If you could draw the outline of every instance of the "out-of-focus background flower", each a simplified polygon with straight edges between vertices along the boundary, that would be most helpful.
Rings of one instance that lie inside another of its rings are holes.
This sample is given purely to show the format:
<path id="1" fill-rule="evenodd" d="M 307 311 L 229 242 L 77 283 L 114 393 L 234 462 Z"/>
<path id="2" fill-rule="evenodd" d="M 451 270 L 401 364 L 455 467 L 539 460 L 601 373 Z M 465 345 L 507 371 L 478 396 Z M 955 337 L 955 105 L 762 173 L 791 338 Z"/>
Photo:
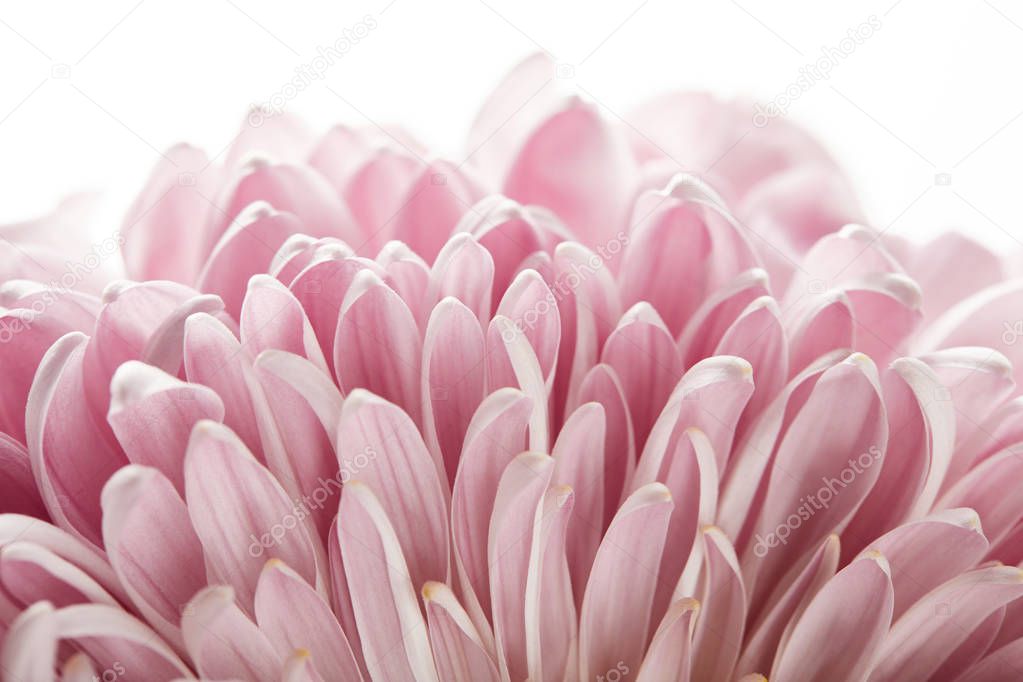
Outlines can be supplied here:
<path id="1" fill-rule="evenodd" d="M 785 115 L 816 132 L 855 180 L 873 228 L 920 239 L 950 227 L 971 233 L 995 248 L 1015 248 L 1023 242 L 1019 196 L 1023 178 L 1023 94 L 1014 65 L 1023 64 L 1023 7 L 1007 0 L 884 0 L 877 2 L 764 1 L 680 2 L 673 0 L 630 0 L 614 3 L 489 0 L 380 0 L 335 2 L 248 0 L 114 0 L 90 4 L 65 0 L 0 4 L 0 224 L 42 214 L 68 193 L 103 189 L 97 234 L 109 233 L 163 150 L 184 138 L 215 155 L 230 143 L 251 104 L 302 114 L 315 129 L 335 123 L 401 123 L 440 153 L 461 158 L 467 129 L 482 100 L 504 73 L 528 52 L 549 51 L 561 65 L 558 72 L 611 117 L 628 121 L 630 108 L 658 91 L 681 87 L 754 97 L 762 107 L 749 113 L 751 128 Z"/>

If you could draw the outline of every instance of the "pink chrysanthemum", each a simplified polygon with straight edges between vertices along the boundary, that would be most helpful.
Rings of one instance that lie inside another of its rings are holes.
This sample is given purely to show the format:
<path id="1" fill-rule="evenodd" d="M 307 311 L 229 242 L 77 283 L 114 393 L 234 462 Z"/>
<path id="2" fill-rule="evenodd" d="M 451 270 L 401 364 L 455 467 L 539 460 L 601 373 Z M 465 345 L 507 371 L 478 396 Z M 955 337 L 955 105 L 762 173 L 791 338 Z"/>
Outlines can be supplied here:
<path id="1" fill-rule="evenodd" d="M 1022 287 L 999 258 L 966 238 L 948 235 L 918 247 L 867 228 L 844 177 L 820 145 L 783 119 L 755 127 L 749 106 L 691 92 L 665 96 L 620 120 L 559 89 L 548 60 L 535 56 L 514 70 L 484 105 L 461 163 L 429 159 L 421 145 L 399 130 L 337 128 L 315 140 L 287 115 L 257 111 L 220 158 L 183 145 L 167 151 L 117 233 L 83 257 L 72 250 L 73 206 L 37 224 L 3 227 L 0 423 L 0 662 L 5 680 L 273 680 L 718 682 L 738 679 L 992 682 L 1023 679 L 1023 457 L 1023 398 L 1017 397 L 1011 360 L 1023 361 Z M 105 259 L 122 245 L 128 280 L 104 278 Z"/>

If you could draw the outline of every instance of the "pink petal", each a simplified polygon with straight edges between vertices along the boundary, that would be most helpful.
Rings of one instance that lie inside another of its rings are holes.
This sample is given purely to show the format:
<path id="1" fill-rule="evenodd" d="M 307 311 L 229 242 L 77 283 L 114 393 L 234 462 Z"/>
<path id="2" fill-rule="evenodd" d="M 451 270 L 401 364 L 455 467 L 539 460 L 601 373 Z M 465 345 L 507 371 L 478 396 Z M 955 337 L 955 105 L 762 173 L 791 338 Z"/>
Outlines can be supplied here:
<path id="1" fill-rule="evenodd" d="M 530 571 L 530 553 L 536 526 L 541 516 L 545 489 L 550 484 L 555 462 L 550 456 L 537 453 L 523 453 L 509 463 L 502 476 L 498 487 L 489 529 L 488 552 L 494 631 L 502 677 L 525 679 L 528 675 L 525 598 Z"/>
<path id="2" fill-rule="evenodd" d="M 725 334 L 749 305 L 759 298 L 769 295 L 767 273 L 759 267 L 738 274 L 730 281 L 710 292 L 697 310 L 692 313 L 679 337 L 679 346 L 684 366 L 690 366 L 702 359 L 711 356 Z"/>
<path id="3" fill-rule="evenodd" d="M 535 204 L 549 208 L 572 229 L 582 243 L 593 249 L 606 244 L 625 226 L 629 202 L 633 193 L 632 177 L 633 165 L 620 132 L 602 117 L 595 106 L 577 99 L 569 99 L 552 106 L 547 117 L 525 135 L 504 180 L 503 190 L 506 195 L 524 204 Z"/>
<path id="4" fill-rule="evenodd" d="M 294 505 L 278 482 L 251 454 L 237 436 L 226 427 L 214 422 L 202 421 L 193 430 L 185 459 L 185 483 L 188 512 L 204 550 L 211 579 L 233 586 L 241 606 L 250 614 L 262 564 L 270 557 L 282 558 L 311 584 L 319 585 L 315 551 L 308 527 L 295 512 Z"/>
<path id="5" fill-rule="evenodd" d="M 385 512 L 401 547 L 413 585 L 422 585 L 428 580 L 447 581 L 449 569 L 447 490 L 441 469 L 427 449 L 417 428 L 400 408 L 363 390 L 357 390 L 346 397 L 337 431 L 338 455 L 344 482 L 359 480 L 377 492 L 376 497 Z"/>
<path id="6" fill-rule="evenodd" d="M 539 510 L 541 516 L 534 525 L 525 595 L 525 624 L 527 643 L 527 658 L 531 680 L 557 682 L 564 679 L 568 670 L 572 669 L 578 622 L 575 603 L 572 597 L 572 585 L 566 553 L 566 530 L 576 501 L 572 489 L 562 486 L 547 490 Z"/>
<path id="7" fill-rule="evenodd" d="M 114 376 L 111 386 L 111 405 L 107 420 L 130 462 L 156 468 L 173 483 L 179 494 L 184 494 L 183 462 L 185 449 L 193 426 L 202 419 L 221 421 L 224 416 L 225 407 L 217 393 L 203 385 L 186 383 L 150 365 L 136 361 L 129 361 L 120 366 Z"/>
<path id="8" fill-rule="evenodd" d="M 491 317 L 492 293 L 495 276 L 495 263 L 490 251 L 479 243 L 471 234 L 459 232 L 450 238 L 440 251 L 431 269 L 429 287 L 426 295 L 427 305 L 432 306 L 444 297 L 451 296 L 459 300 L 474 313 L 481 325 L 485 325 Z"/>
<path id="9" fill-rule="evenodd" d="M 568 486 L 573 490 L 574 508 L 567 530 L 566 551 L 576 606 L 581 606 L 584 591 L 592 563 L 603 535 L 605 472 L 603 456 L 606 428 L 606 419 L 603 407 L 598 403 L 586 403 L 577 408 L 567 419 L 552 449 L 556 467 L 552 479 L 555 484 Z"/>
<path id="10" fill-rule="evenodd" d="M 255 598 L 255 613 L 258 626 L 281 658 L 287 657 L 290 652 L 300 647 L 309 650 L 315 662 L 316 670 L 331 679 L 361 681 L 362 677 L 348 641 L 326 602 L 304 579 L 280 561 L 271 559 L 264 567 L 257 586 Z"/>
<path id="11" fill-rule="evenodd" d="M 288 287 L 301 303 L 309 319 L 332 372 L 337 373 L 334 364 L 334 342 L 341 306 L 356 274 L 363 269 L 373 269 L 382 277 L 385 273 L 374 262 L 361 258 L 353 258 L 349 252 L 337 252 L 337 247 L 324 247 L 314 260 L 297 275 Z"/>
<path id="12" fill-rule="evenodd" d="M 203 384 L 213 389 L 222 400 L 224 407 L 224 423 L 239 436 L 249 450 L 262 460 L 264 456 L 262 443 L 249 385 L 251 378 L 251 367 L 235 334 L 220 321 L 209 315 L 199 314 L 189 318 L 185 327 L 184 348 L 184 359 L 185 373 L 189 382 Z"/>
<path id="13" fill-rule="evenodd" d="M 716 527 L 708 527 L 703 530 L 698 542 L 701 549 L 694 554 L 686 568 L 686 573 L 698 566 L 699 554 L 703 554 L 703 564 L 696 590 L 700 598 L 702 616 L 696 623 L 693 635 L 693 650 L 692 671 L 695 678 L 701 680 L 728 679 L 733 670 L 740 651 L 748 603 L 737 558 L 729 539 Z M 689 580 L 685 573 L 678 589 L 685 591 L 683 585 Z"/>
<path id="14" fill-rule="evenodd" d="M 22 514 L 44 519 L 48 518 L 46 509 L 40 495 L 31 467 L 29 456 L 25 447 L 5 433 L 0 433 L 0 487 L 4 492 L 4 497 L 0 507 L 0 512 Z"/>
<path id="15" fill-rule="evenodd" d="M 852 563 L 830 579 L 811 601 L 791 630 L 769 676 L 774 679 L 811 682 L 822 679 L 851 682 L 863 679 L 870 670 L 891 624 L 894 599 L 888 564 L 880 554 L 870 554 Z"/>
<path id="16" fill-rule="evenodd" d="M 455 562 L 458 569 L 463 600 L 477 625 L 490 619 L 491 601 L 487 552 L 489 528 L 500 479 L 508 464 L 526 448 L 527 431 L 533 402 L 516 388 L 502 388 L 489 395 L 477 409 L 468 427 L 453 488 L 451 507 L 451 530 Z"/>
<path id="17" fill-rule="evenodd" d="M 54 671 L 57 661 L 58 634 L 53 605 L 48 602 L 42 601 L 31 605 L 22 611 L 12 623 L 0 646 L 0 667 L 4 672 L 4 677 L 13 681 L 26 680 L 37 680 L 41 682 L 54 679 Z"/>
<path id="18" fill-rule="evenodd" d="M 327 364 L 311 325 L 300 303 L 280 281 L 268 275 L 255 275 L 250 279 L 240 315 L 240 341 L 253 359 L 266 349 L 284 350 L 307 358 L 324 372 L 328 372 Z"/>
<path id="19" fill-rule="evenodd" d="M 852 557 L 873 538 L 908 519 L 919 518 L 933 506 L 952 455 L 954 444 L 955 415 L 950 401 L 935 400 L 942 388 L 937 375 L 917 359 L 902 358 L 895 361 L 883 377 L 884 395 L 890 428 L 888 453 L 877 482 L 845 532 L 843 551 L 845 557 Z"/>
<path id="20" fill-rule="evenodd" d="M 64 640 L 70 640 L 75 647 L 87 654 L 99 670 L 114 669 L 118 664 L 126 671 L 146 671 L 147 676 L 157 679 L 171 679 L 182 676 L 191 676 L 191 671 L 172 649 L 149 627 L 120 608 L 97 604 L 81 604 L 61 609 L 54 613 L 59 637 Z"/>
<path id="21" fill-rule="evenodd" d="M 604 409 L 606 429 L 603 454 L 604 470 L 604 511 L 601 529 L 605 530 L 613 517 L 625 492 L 625 483 L 632 478 L 636 460 L 634 435 L 628 408 L 620 382 L 614 370 L 608 365 L 602 363 L 595 366 L 588 372 L 580 387 L 579 398 L 583 403 L 592 402 L 600 404 Z"/>
<path id="22" fill-rule="evenodd" d="M 888 435 L 888 423 L 882 407 L 876 367 L 866 356 L 855 354 L 822 374 L 778 447 L 757 528 L 754 543 L 745 549 L 744 562 L 752 562 L 746 573 L 752 603 L 759 604 L 766 591 L 780 576 L 785 567 L 809 552 L 829 533 L 842 529 L 875 483 L 881 471 Z M 813 496 L 825 508 L 819 509 L 807 496 Z M 807 504 L 813 511 L 796 514 Z M 794 513 L 800 520 L 798 524 L 788 520 Z M 838 403 L 844 407 L 839 413 L 832 408 Z"/>
<path id="23" fill-rule="evenodd" d="M 561 320 L 556 299 L 553 293 L 535 270 L 523 270 L 514 279 L 505 293 L 498 307 L 496 314 L 509 318 L 523 333 L 535 351 L 543 375 L 549 384 L 552 380 L 552 376 L 557 358 L 561 336 Z"/>
<path id="24" fill-rule="evenodd" d="M 797 622 L 811 601 L 821 588 L 834 576 L 839 563 L 840 543 L 837 535 L 832 534 L 825 539 L 806 565 L 794 574 L 790 573 L 791 579 L 780 583 L 755 623 L 751 623 L 741 655 L 735 669 L 739 673 L 758 670 L 770 670 L 788 625 Z"/>
<path id="25" fill-rule="evenodd" d="M 157 470 L 137 465 L 129 465 L 116 472 L 103 489 L 103 537 L 110 563 L 138 611 L 153 627 L 179 649 L 183 645 L 179 625 L 182 609 L 192 596 L 207 584 L 204 557 L 200 541 L 193 528 L 185 504 L 168 479 Z M 152 537 L 158 537 L 160 542 L 152 542 Z"/>
<path id="26" fill-rule="evenodd" d="M 263 682 L 277 682 L 283 660 L 274 650 L 267 638 L 234 602 L 234 591 L 228 586 L 211 586 L 198 593 L 186 606 L 182 620 L 182 629 L 186 648 L 200 675 L 216 679 L 234 677 Z"/>
<path id="27" fill-rule="evenodd" d="M 384 510 L 368 486 L 355 481 L 346 485 L 342 493 L 338 528 L 344 565 L 365 658 L 371 679 L 438 682 L 437 672 L 432 659 L 426 626 L 418 604 L 399 542 Z"/>
<path id="28" fill-rule="evenodd" d="M 333 344 L 334 366 L 339 384 L 346 393 L 358 388 L 364 388 L 402 407 L 418 426 L 422 421 L 420 388 L 422 343 L 414 317 L 403 301 L 372 272 L 360 271 L 355 277 L 342 305 Z"/>
<path id="29" fill-rule="evenodd" d="M 548 392 L 537 356 L 524 333 L 508 318 L 498 315 L 491 322 L 486 333 L 487 351 L 487 391 L 492 392 L 504 387 L 517 387 L 533 400 L 529 434 L 529 450 L 544 452 L 549 450 L 550 429 L 549 416 L 547 408 Z"/>
<path id="30" fill-rule="evenodd" d="M 81 539 L 98 547 L 101 542 L 100 492 L 108 477 L 127 461 L 103 423 L 96 422 L 89 408 L 83 364 L 87 337 L 76 332 L 64 336 L 51 347 L 41 361 L 26 407 L 26 431 L 32 468 L 47 510 L 56 523 Z"/>
<path id="31" fill-rule="evenodd" d="M 665 404 L 675 385 L 682 376 L 682 365 L 673 339 L 656 311 L 648 303 L 638 303 L 623 315 L 616 329 L 608 338 L 603 348 L 601 360 L 611 366 L 620 378 L 635 430 L 637 450 L 641 451 L 661 407 Z"/>
<path id="32" fill-rule="evenodd" d="M 647 645 L 652 603 L 669 519 L 673 505 L 668 489 L 660 483 L 652 483 L 632 493 L 619 510 L 597 552 L 587 586 L 580 617 L 580 679 L 591 679 L 597 675 L 602 675 L 622 662 L 630 669 L 638 669 Z"/>
<path id="33" fill-rule="evenodd" d="M 432 450 L 442 455 L 449 483 L 453 484 L 465 435 L 472 416 L 484 397 L 485 366 L 484 337 L 477 318 L 472 311 L 456 299 L 448 297 L 435 306 L 428 323 L 423 344 L 422 402 L 424 410 L 424 435 Z"/>
<path id="34" fill-rule="evenodd" d="M 700 604 L 695 599 L 683 598 L 673 603 L 666 613 L 653 637 L 637 676 L 637 682 L 689 682 L 691 669 L 693 623 L 699 614 Z"/>
<path id="35" fill-rule="evenodd" d="M 478 182 L 461 168 L 445 161 L 435 161 L 429 166 L 421 169 L 415 181 L 409 185 L 391 226 L 391 236 L 404 242 L 429 263 L 433 262 L 462 216 L 484 193 Z"/>
<path id="36" fill-rule="evenodd" d="M 14 542 L 4 546 L 0 552 L 0 579 L 6 595 L 23 607 L 39 601 L 48 601 L 59 607 L 82 603 L 101 603 L 113 606 L 119 606 L 114 598 L 83 570 L 45 548 L 29 542 Z"/>
<path id="37" fill-rule="evenodd" d="M 264 203 L 260 202 L 247 207 L 222 236 L 207 260 L 198 279 L 197 288 L 201 291 L 218 295 L 224 302 L 225 309 L 235 320 L 239 319 L 248 280 L 253 275 L 268 272 L 281 247 L 286 243 L 290 236 L 302 231 L 302 226 L 293 215 L 276 211 Z"/>
<path id="38" fill-rule="evenodd" d="M 911 607 L 894 623 L 879 653 L 878 663 L 870 677 L 871 682 L 882 682 L 914 678 L 925 679 L 932 675 L 968 636 L 995 611 L 1023 594 L 1023 573 L 1016 567 L 995 566 L 963 573 L 930 592 Z"/>
<path id="39" fill-rule="evenodd" d="M 293 214 L 303 226 L 303 231 L 313 237 L 331 236 L 340 238 L 352 244 L 358 244 L 359 240 L 354 221 L 348 210 L 322 176 L 306 166 L 252 159 L 244 168 L 236 183 L 226 194 L 214 218 L 219 225 L 209 233 L 213 240 L 219 240 L 247 206 L 257 201 L 264 201 L 278 211 Z"/>
<path id="40" fill-rule="evenodd" d="M 393 223 L 408 195 L 408 191 L 423 166 L 423 162 L 399 147 L 380 147 L 369 154 L 363 163 L 346 174 L 341 191 L 342 196 L 349 207 L 359 228 L 359 241 L 352 244 L 359 252 L 368 253 L 376 251 L 394 231 Z"/>
<path id="41" fill-rule="evenodd" d="M 428 582 L 422 589 L 427 618 L 431 644 L 440 679 L 456 682 L 496 682 L 500 679 L 497 669 L 485 648 L 470 619 L 451 590 L 444 583 Z"/>
<path id="42" fill-rule="evenodd" d="M 207 169 L 210 162 L 201 150 L 185 145 L 177 145 L 167 151 L 164 159 L 158 162 L 126 216 L 121 231 L 125 235 L 124 256 L 129 276 L 139 280 L 169 279 L 190 283 L 196 281 L 208 250 L 203 248 L 204 236 L 215 215 L 212 200 L 218 183 L 217 170 Z"/>

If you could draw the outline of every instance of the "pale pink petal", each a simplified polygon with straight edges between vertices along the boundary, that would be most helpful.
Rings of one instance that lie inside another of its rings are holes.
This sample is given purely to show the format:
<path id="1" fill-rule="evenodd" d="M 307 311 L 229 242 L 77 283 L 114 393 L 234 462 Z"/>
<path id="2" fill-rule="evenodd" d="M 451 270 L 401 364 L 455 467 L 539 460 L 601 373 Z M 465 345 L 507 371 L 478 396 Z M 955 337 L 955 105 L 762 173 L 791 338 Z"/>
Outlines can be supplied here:
<path id="1" fill-rule="evenodd" d="M 467 428 L 474 413 L 484 397 L 485 370 L 486 366 L 484 337 L 477 318 L 472 311 L 455 298 L 446 297 L 434 307 L 428 322 L 423 343 L 422 377 L 421 381 L 424 416 L 424 435 L 431 449 L 442 454 L 448 481 L 453 484 Z"/>
<path id="2" fill-rule="evenodd" d="M 234 591 L 228 586 L 211 586 L 198 593 L 185 607 L 181 625 L 186 648 L 199 673 L 214 679 L 233 677 L 262 682 L 277 682 L 282 666 L 282 657 L 276 653 L 267 638 L 234 602 Z"/>
<path id="3" fill-rule="evenodd" d="M 814 597 L 789 633 L 770 674 L 772 679 L 812 682 L 825 679 L 840 682 L 855 682 L 863 679 L 871 669 L 891 625 L 894 599 L 887 561 L 878 552 L 858 559 L 836 574 Z"/>
<path id="4" fill-rule="evenodd" d="M 192 596 L 207 584 L 204 556 L 199 540 L 192 526 L 185 504 L 168 479 L 157 470 L 137 465 L 130 465 L 118 471 L 104 487 L 102 500 L 104 512 L 103 536 L 110 563 L 139 613 L 159 632 L 179 649 L 183 644 L 179 627 L 181 611 Z"/>
<path id="5" fill-rule="evenodd" d="M 423 585 L 427 580 L 446 581 L 449 573 L 449 554 L 446 480 L 438 462 L 431 456 L 411 419 L 398 407 L 366 391 L 356 390 L 345 399 L 337 431 L 338 455 L 343 481 L 359 480 L 373 489 L 400 544 L 413 585 Z"/>
<path id="6" fill-rule="evenodd" d="M 637 451 L 641 451 L 660 409 L 665 403 L 682 374 L 682 365 L 673 339 L 655 309 L 647 303 L 638 303 L 623 315 L 616 329 L 608 338 L 603 348 L 601 361 L 611 366 L 620 378 L 635 430 Z"/>
<path id="7" fill-rule="evenodd" d="M 573 490 L 574 509 L 568 522 L 566 552 L 576 606 L 580 606 L 592 563 L 603 534 L 605 476 L 604 448 L 606 428 L 606 415 L 600 403 L 585 403 L 569 415 L 552 449 L 555 465 L 552 481 L 557 485 L 566 485 Z M 611 504 L 617 508 L 617 499 Z"/>
<path id="8" fill-rule="evenodd" d="M 551 481 L 555 463 L 551 457 L 537 453 L 524 453 L 512 460 L 501 477 L 495 498 L 488 536 L 488 552 L 490 587 L 492 602 L 492 619 L 502 677 L 521 680 L 528 676 L 527 650 L 528 646 L 525 608 L 527 584 L 530 573 L 530 558 L 532 543 L 537 534 L 536 527 L 542 516 L 544 493 Z"/>
<path id="9" fill-rule="evenodd" d="M 485 325 L 491 316 L 492 292 L 495 276 L 495 261 L 490 251 L 479 243 L 470 233 L 457 232 L 441 249 L 430 271 L 430 280 L 426 296 L 427 305 L 432 307 L 444 297 L 451 296 L 459 300 L 474 313 L 481 325 Z"/>
<path id="10" fill-rule="evenodd" d="M 795 623 L 824 584 L 834 576 L 839 563 L 840 549 L 839 536 L 832 534 L 825 539 L 805 567 L 798 567 L 777 587 L 758 617 L 752 622 L 747 634 L 740 659 L 736 665 L 735 671 L 739 673 L 760 670 L 770 670 L 777 652 L 790 623 Z"/>
<path id="11" fill-rule="evenodd" d="M 308 167 L 287 163 L 275 163 L 260 159 L 252 159 L 244 167 L 236 183 L 225 194 L 213 217 L 216 227 L 208 232 L 211 238 L 208 249 L 228 230 L 247 206 L 257 201 L 264 201 L 276 210 L 293 214 L 303 226 L 303 231 L 313 237 L 334 236 L 353 244 L 360 243 L 354 221 L 347 208 L 323 177 Z"/>
<path id="12" fill-rule="evenodd" d="M 672 506 L 671 494 L 663 484 L 652 483 L 632 493 L 619 510 L 598 550 L 587 586 L 580 617 L 580 679 L 590 679 L 604 674 L 622 662 L 630 669 L 636 669 L 641 664 L 650 626 L 651 607 Z"/>
<path id="13" fill-rule="evenodd" d="M 420 386 L 422 342 L 416 322 L 408 306 L 371 271 L 360 271 L 355 276 L 342 304 L 333 344 L 333 364 L 339 384 L 346 393 L 356 388 L 364 388 L 402 407 L 418 426 L 422 422 Z"/>
<path id="14" fill-rule="evenodd" d="M 942 388 L 937 376 L 928 366 L 916 359 L 900 357 L 883 376 L 883 390 L 890 431 L 886 458 L 877 482 L 845 532 L 842 552 L 846 558 L 853 556 L 873 538 L 909 519 L 918 518 L 931 510 L 947 470 L 954 446 L 955 415 L 950 401 L 936 400 Z"/>
<path id="15" fill-rule="evenodd" d="M 263 350 L 274 349 L 287 351 L 307 358 L 325 372 L 329 372 L 326 361 L 308 318 L 296 297 L 276 278 L 260 274 L 250 278 L 240 316 L 240 340 L 251 358 L 256 358 Z"/>
<path id="16" fill-rule="evenodd" d="M 742 642 L 748 601 L 735 551 L 727 537 L 717 527 L 705 527 L 698 539 L 700 549 L 691 556 L 686 568 L 687 573 L 699 566 L 702 554 L 702 565 L 694 591 L 700 598 L 702 616 L 696 622 L 693 637 L 693 652 L 692 669 L 694 678 L 701 680 L 729 679 L 736 662 Z M 684 573 L 676 594 L 684 590 L 689 577 Z"/>
<path id="17" fill-rule="evenodd" d="M 208 251 L 204 246 L 204 237 L 211 222 L 218 218 L 211 203 L 218 183 L 217 170 L 208 168 L 210 162 L 203 151 L 186 145 L 178 145 L 168 150 L 149 176 L 144 187 L 128 211 L 121 230 L 125 237 L 124 256 L 129 276 L 138 280 L 170 279 L 191 283 L 197 278 Z"/>
<path id="18" fill-rule="evenodd" d="M 532 412 L 532 401 L 521 392 L 512 388 L 503 388 L 494 392 L 481 403 L 468 427 L 453 488 L 451 507 L 451 533 L 463 600 L 478 628 L 481 619 L 489 620 L 491 609 L 487 551 L 489 528 L 500 479 L 508 464 L 526 448 L 529 419 Z"/>
<path id="19" fill-rule="evenodd" d="M 4 679 L 14 682 L 34 680 L 41 682 L 54 679 L 54 672 L 57 664 L 58 634 L 53 605 L 45 600 L 29 606 L 15 618 L 0 645 L 0 668 L 4 673 Z"/>
<path id="20" fill-rule="evenodd" d="M 354 481 L 345 486 L 341 499 L 338 530 L 345 571 L 369 676 L 373 679 L 415 682 L 438 682 L 438 676 L 431 654 L 426 624 L 419 606 L 398 539 L 383 508 L 367 485 Z"/>
<path id="21" fill-rule="evenodd" d="M 714 354 L 714 350 L 720 343 L 726 332 L 735 322 L 749 305 L 759 298 L 769 295 L 767 273 L 759 267 L 741 273 L 714 291 L 709 293 L 698 309 L 694 311 L 679 336 L 679 346 L 684 366 L 690 366 L 699 360 Z"/>
<path id="22" fill-rule="evenodd" d="M 547 490 L 539 510 L 541 516 L 534 525 L 525 595 L 525 620 L 527 656 L 531 680 L 557 682 L 563 679 L 574 666 L 573 656 L 577 639 L 577 613 L 572 591 L 572 583 L 566 553 L 566 530 L 576 502 L 573 491 L 565 486 L 557 486 Z"/>
<path id="23" fill-rule="evenodd" d="M 429 166 L 420 168 L 417 178 L 408 186 L 399 208 L 389 227 L 390 236 L 406 243 L 429 263 L 433 263 L 438 254 L 464 213 L 483 196 L 484 192 L 478 181 L 461 167 L 445 161 L 434 161 Z"/>
<path id="24" fill-rule="evenodd" d="M 204 314 L 198 314 L 189 318 L 186 324 L 183 346 L 185 374 L 189 382 L 202 384 L 214 390 L 220 397 L 224 406 L 223 420 L 241 439 L 252 453 L 262 461 L 264 457 L 260 434 L 249 385 L 251 369 L 248 359 L 234 333 L 219 320 L 212 316 Z"/>
<path id="25" fill-rule="evenodd" d="M 911 607 L 894 623 L 879 652 L 877 665 L 869 678 L 871 682 L 884 682 L 908 679 L 925 679 L 932 675 L 990 614 L 1023 594 L 1023 572 L 1014 567 L 995 566 L 963 573 L 928 593 Z"/>
<path id="26" fill-rule="evenodd" d="M 207 260 L 198 279 L 197 288 L 201 291 L 218 295 L 224 302 L 225 309 L 235 320 L 239 319 L 248 280 L 253 275 L 268 272 L 280 250 L 290 237 L 302 231 L 302 226 L 292 214 L 276 212 L 265 203 L 259 202 L 246 208 L 220 239 Z"/>
<path id="27" fill-rule="evenodd" d="M 587 374 L 580 387 L 579 398 L 583 403 L 592 402 L 599 403 L 604 409 L 606 430 L 604 440 L 604 506 L 602 530 L 607 528 L 625 494 L 625 484 L 632 478 L 636 463 L 635 444 L 631 419 L 623 390 L 615 372 L 609 365 L 601 363 L 593 367 Z"/>
<path id="28" fill-rule="evenodd" d="M 0 552 L 0 581 L 7 596 L 24 608 L 38 601 L 48 601 L 58 608 L 80 603 L 100 603 L 118 607 L 116 600 L 83 570 L 47 549 L 29 542 L 16 542 L 5 545 Z"/>
<path id="29" fill-rule="evenodd" d="M 637 682 L 689 682 L 691 669 L 693 622 L 698 618 L 700 603 L 690 598 L 683 598 L 673 603 L 666 613 L 653 637 L 637 676 Z"/>
<path id="30" fill-rule="evenodd" d="M 258 627 L 282 659 L 295 649 L 302 648 L 308 650 L 312 656 L 317 671 L 331 679 L 360 681 L 362 677 L 348 641 L 326 602 L 305 580 L 279 560 L 271 559 L 263 568 L 255 593 L 255 614 Z"/>
<path id="31" fill-rule="evenodd" d="M 431 645 L 440 678 L 454 682 L 497 682 L 500 678 L 497 668 L 486 650 L 469 617 L 446 584 L 435 582 L 427 582 L 422 590 L 427 617 Z"/>
<path id="32" fill-rule="evenodd" d="M 118 607 L 96 604 L 81 604 L 60 609 L 54 614 L 59 637 L 63 640 L 70 640 L 75 647 L 87 654 L 99 670 L 113 669 L 119 664 L 126 671 L 144 671 L 148 677 L 158 679 L 171 679 L 182 676 L 191 676 L 191 671 L 176 653 L 148 626 Z"/>
<path id="33" fill-rule="evenodd" d="M 267 559 L 275 557 L 282 559 L 313 585 L 320 586 L 314 546 L 308 527 L 296 513 L 293 504 L 277 480 L 255 459 L 236 435 L 223 425 L 203 420 L 193 430 L 185 458 L 185 485 L 189 516 L 203 547 L 211 579 L 234 587 L 240 605 L 250 614 L 261 568 Z"/>
<path id="34" fill-rule="evenodd" d="M 830 533 L 842 530 L 870 490 L 881 472 L 888 438 L 888 422 L 882 407 L 876 367 L 865 355 L 853 354 L 849 358 L 823 373 L 779 444 L 753 541 L 744 551 L 744 570 L 752 603 L 759 604 L 774 581 L 780 578 L 788 563 L 798 561 Z M 789 520 L 793 513 L 801 520 L 798 524 Z M 758 552 L 757 547 L 768 547 L 767 553 Z M 837 404 L 844 406 L 840 412 L 832 408 Z M 799 515 L 800 507 L 808 510 Z"/>
<path id="35" fill-rule="evenodd" d="M 193 426 L 202 419 L 222 421 L 225 409 L 220 397 L 215 391 L 198 384 L 189 384 L 150 365 L 136 361 L 129 361 L 119 367 L 111 383 L 111 404 L 107 419 L 128 459 L 133 463 L 156 468 L 172 482 L 180 495 L 184 494 L 183 462 L 185 451 Z"/>
<path id="36" fill-rule="evenodd" d="M 101 488 L 111 474 L 127 462 L 106 425 L 97 421 L 89 408 L 84 365 L 88 338 L 75 331 L 63 337 L 48 350 L 41 362 L 30 392 L 26 409 L 26 432 L 32 469 L 43 500 L 51 517 L 59 525 L 81 539 L 98 547 L 101 543 L 101 514 L 99 505 Z"/>

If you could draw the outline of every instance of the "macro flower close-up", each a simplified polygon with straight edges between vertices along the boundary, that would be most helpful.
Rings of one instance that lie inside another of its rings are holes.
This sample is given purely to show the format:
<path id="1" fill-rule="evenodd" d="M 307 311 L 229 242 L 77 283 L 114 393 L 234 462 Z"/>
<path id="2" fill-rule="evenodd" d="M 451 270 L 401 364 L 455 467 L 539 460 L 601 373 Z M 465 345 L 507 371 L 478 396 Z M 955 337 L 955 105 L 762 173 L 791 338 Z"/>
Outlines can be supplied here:
<path id="1" fill-rule="evenodd" d="M 541 49 L 512 67 L 480 105 L 458 157 L 436 154 L 410 126 L 368 120 L 315 130 L 286 108 L 287 90 L 252 107 L 227 147 L 207 150 L 183 142 L 160 150 L 154 167 L 133 169 L 137 192 L 113 230 L 88 232 L 83 198 L 72 196 L 44 217 L 0 225 L 0 674 L 4 682 L 170 681 L 595 682 L 997 682 L 1023 679 L 1023 343 L 1023 247 L 999 250 L 958 231 L 911 240 L 871 220 L 857 185 L 817 136 L 785 116 L 785 105 L 694 90 L 664 91 L 615 116 L 574 82 L 572 70 Z"/>

